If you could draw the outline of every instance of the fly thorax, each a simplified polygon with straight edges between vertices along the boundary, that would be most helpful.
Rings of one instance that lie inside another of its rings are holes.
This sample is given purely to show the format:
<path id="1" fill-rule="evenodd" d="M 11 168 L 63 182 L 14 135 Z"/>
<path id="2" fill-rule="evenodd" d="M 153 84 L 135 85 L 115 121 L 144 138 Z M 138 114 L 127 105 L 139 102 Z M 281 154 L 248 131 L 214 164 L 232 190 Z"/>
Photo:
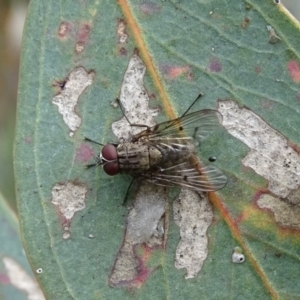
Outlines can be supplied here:
<path id="1" fill-rule="evenodd" d="M 150 147 L 141 142 L 133 143 L 127 143 L 123 143 L 118 145 L 117 151 L 118 155 L 118 161 L 120 170 L 123 171 L 132 172 L 137 174 L 146 171 L 150 168 L 154 161 L 158 161 L 160 159 L 156 156 L 161 154 L 155 149 L 150 149 Z"/>

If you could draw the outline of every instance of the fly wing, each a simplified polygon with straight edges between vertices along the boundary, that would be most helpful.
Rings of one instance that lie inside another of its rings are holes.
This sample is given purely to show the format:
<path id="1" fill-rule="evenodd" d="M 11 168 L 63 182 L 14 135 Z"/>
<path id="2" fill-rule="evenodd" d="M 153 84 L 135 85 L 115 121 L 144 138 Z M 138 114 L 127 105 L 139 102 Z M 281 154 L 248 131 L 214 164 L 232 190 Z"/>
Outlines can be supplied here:
<path id="1" fill-rule="evenodd" d="M 202 141 L 214 130 L 222 123 L 222 115 L 218 111 L 209 109 L 204 109 L 186 115 L 180 118 L 175 119 L 158 124 L 150 129 L 150 134 L 148 131 L 149 138 L 161 137 L 163 136 L 176 137 L 180 136 L 180 133 L 192 137 L 198 141 Z"/>
<path id="2" fill-rule="evenodd" d="M 199 192 L 205 192 L 216 191 L 223 188 L 227 182 L 227 178 L 220 170 L 213 166 L 204 166 L 202 167 L 198 164 L 193 166 L 190 162 L 186 162 L 164 169 L 160 169 L 152 173 L 143 174 L 143 177 L 148 181 L 158 185 L 169 186 L 178 186 L 189 189 Z"/>

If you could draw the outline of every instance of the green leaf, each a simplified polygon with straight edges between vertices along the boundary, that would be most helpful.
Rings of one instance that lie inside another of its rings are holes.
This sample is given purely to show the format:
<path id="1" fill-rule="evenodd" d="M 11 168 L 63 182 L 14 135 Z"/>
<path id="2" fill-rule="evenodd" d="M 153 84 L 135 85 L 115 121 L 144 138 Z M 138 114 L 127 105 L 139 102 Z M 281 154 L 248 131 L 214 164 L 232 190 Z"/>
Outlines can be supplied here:
<path id="1" fill-rule="evenodd" d="M 15 167 L 20 222 L 25 248 L 33 269 L 44 269 L 37 277 L 47 299 L 93 299 L 132 298 L 131 289 L 138 299 L 197 299 L 266 299 L 270 298 L 295 299 L 300 298 L 299 271 L 299 157 L 299 100 L 300 64 L 298 48 L 300 41 L 298 26 L 282 7 L 271 1 L 163 1 L 106 1 L 97 2 L 51 1 L 31 1 L 24 34 L 20 81 L 15 150 Z M 130 182 L 125 176 L 108 176 L 99 168 L 84 169 L 99 152 L 99 147 L 83 141 L 85 136 L 102 144 L 113 142 L 138 129 L 116 121 L 122 117 L 122 112 L 114 107 L 114 100 L 119 96 L 128 118 L 134 123 L 151 124 L 159 106 L 162 112 L 154 119 L 158 122 L 180 116 L 202 91 L 205 96 L 191 109 L 214 108 L 222 112 L 224 128 L 211 135 L 200 147 L 199 155 L 205 165 L 211 155 L 218 158 L 213 164 L 228 176 L 228 185 L 210 197 L 213 210 L 206 198 L 180 193 L 178 202 L 178 190 L 143 184 L 129 192 L 130 200 L 134 200 L 134 207 L 129 209 L 121 205 Z M 246 257 L 242 264 L 235 264 L 230 260 L 237 245 Z"/>
<path id="2" fill-rule="evenodd" d="M 0 270 L 0 298 L 4 300 L 7 299 L 14 299 L 18 300 L 27 299 L 44 299 L 43 295 L 37 283 L 34 278 L 22 246 L 20 236 L 18 223 L 15 215 L 8 206 L 1 193 L 0 194 L 0 222 L 1 226 L 0 237 L 0 253 L 1 257 Z"/>

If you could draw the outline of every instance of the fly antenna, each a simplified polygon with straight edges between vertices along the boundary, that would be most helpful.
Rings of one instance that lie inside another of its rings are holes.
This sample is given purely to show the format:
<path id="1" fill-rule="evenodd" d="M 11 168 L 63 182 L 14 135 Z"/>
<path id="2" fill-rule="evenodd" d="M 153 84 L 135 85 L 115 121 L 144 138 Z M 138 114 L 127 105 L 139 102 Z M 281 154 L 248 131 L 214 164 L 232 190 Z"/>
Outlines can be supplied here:
<path id="1" fill-rule="evenodd" d="M 133 177 L 133 178 L 127 189 L 127 191 L 122 204 L 124 207 L 126 203 L 127 202 L 129 194 L 129 191 L 132 186 L 132 185 L 136 179 L 136 177 Z"/>
<path id="2" fill-rule="evenodd" d="M 104 144 L 97 142 L 89 138 L 85 137 L 84 138 L 85 140 L 99 145 L 104 146 Z"/>
<path id="3" fill-rule="evenodd" d="M 189 107 L 183 114 L 181 117 L 181 118 L 185 116 L 190 110 L 193 106 L 204 94 L 202 93 L 201 92 Z"/>
<path id="4" fill-rule="evenodd" d="M 85 166 L 86 170 L 87 169 L 97 166 L 97 165 L 95 162 L 94 164 L 90 164 Z"/>

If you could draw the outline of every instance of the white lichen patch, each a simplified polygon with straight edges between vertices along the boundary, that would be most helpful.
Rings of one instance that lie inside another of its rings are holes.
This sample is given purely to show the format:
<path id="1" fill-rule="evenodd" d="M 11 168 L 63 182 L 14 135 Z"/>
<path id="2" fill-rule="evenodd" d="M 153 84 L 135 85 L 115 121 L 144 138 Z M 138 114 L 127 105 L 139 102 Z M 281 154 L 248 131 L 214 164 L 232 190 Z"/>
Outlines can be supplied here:
<path id="1" fill-rule="evenodd" d="M 163 217 L 165 210 L 165 206 L 167 201 L 167 197 L 163 190 L 165 188 L 156 186 L 155 191 L 150 183 L 142 183 L 136 196 L 136 200 L 133 207 L 129 212 L 127 228 L 123 244 L 118 254 L 110 279 L 111 285 L 116 285 L 123 281 L 131 282 L 139 275 L 138 266 L 140 264 L 140 260 L 137 256 L 134 250 L 135 245 L 140 245 L 144 243 L 151 247 L 156 246 L 162 246 L 164 242 Z"/>
<path id="2" fill-rule="evenodd" d="M 150 247 L 155 246 L 161 246 L 164 242 L 164 219 L 165 207 L 167 200 L 163 187 L 160 187 L 144 182 L 140 184 L 139 190 L 135 197 L 134 205 L 129 212 L 125 237 L 121 248 L 116 259 L 115 264 L 110 277 L 110 284 L 117 285 L 122 282 L 132 282 L 139 274 L 138 268 L 140 261 L 134 249 L 136 245 L 146 244 Z M 131 58 L 123 79 L 120 96 L 120 101 L 127 119 L 123 117 L 119 121 L 112 123 L 112 129 L 114 133 L 121 141 L 128 140 L 135 134 L 147 128 L 130 126 L 127 120 L 128 119 L 132 124 L 141 124 L 154 127 L 155 123 L 153 117 L 158 114 L 158 109 L 153 109 L 149 108 L 149 97 L 144 86 L 143 80 L 146 68 L 143 62 L 136 53 Z"/>
<path id="3" fill-rule="evenodd" d="M 208 240 L 206 233 L 208 228 L 212 221 L 213 215 L 212 208 L 208 198 L 189 190 L 181 189 L 179 197 L 176 201 L 173 202 L 174 221 L 180 228 L 180 235 L 181 239 L 176 250 L 176 255 L 175 266 L 177 269 L 186 268 L 186 272 L 185 279 L 194 278 L 198 274 L 202 267 L 203 263 L 207 256 L 208 250 L 207 248 Z"/>
<path id="4" fill-rule="evenodd" d="M 155 124 L 153 117 L 158 114 L 158 109 L 153 109 L 149 108 L 149 97 L 144 86 L 143 80 L 146 69 L 145 65 L 138 55 L 134 54 L 131 58 L 123 79 L 120 96 L 121 103 L 127 118 L 132 124 L 140 124 L 150 126 L 154 126 Z M 131 126 L 124 116 L 123 118 L 112 124 L 112 129 L 115 135 L 120 139 L 127 139 L 141 131 L 147 128 Z"/>
<path id="5" fill-rule="evenodd" d="M 42 268 L 38 268 L 37 270 L 36 268 L 36 273 L 38 274 L 42 274 L 43 273 L 43 269 Z"/>
<path id="6" fill-rule="evenodd" d="M 281 38 L 277 36 L 276 32 L 275 31 L 272 26 L 268 25 L 267 27 L 266 25 L 268 32 L 269 30 L 269 43 L 271 44 L 275 44 L 279 42 L 280 40 L 281 42 Z"/>
<path id="7" fill-rule="evenodd" d="M 299 206 L 288 203 L 276 197 L 274 197 L 268 194 L 264 194 L 262 195 L 261 195 L 257 202 L 257 205 L 262 209 L 269 209 L 274 214 L 274 218 L 277 223 L 284 227 L 298 229 L 299 231 L 300 227 L 300 208 Z"/>
<path id="8" fill-rule="evenodd" d="M 58 106 L 58 110 L 60 114 L 62 114 L 64 122 L 66 123 L 70 130 L 70 136 L 73 136 L 74 131 L 78 129 L 81 124 L 81 118 L 75 110 L 77 104 L 79 100 L 80 96 L 87 86 L 91 85 L 94 77 L 94 72 L 87 73 L 84 68 L 80 67 L 70 73 L 66 82 L 63 88 L 60 93 L 53 98 L 52 103 Z"/>
<path id="9" fill-rule="evenodd" d="M 126 24 L 124 20 L 119 20 L 117 27 L 117 33 L 118 35 L 119 43 L 125 43 L 127 41 L 128 37 L 127 33 L 126 32 Z"/>
<path id="10" fill-rule="evenodd" d="M 239 247 L 235 247 L 233 252 L 232 255 L 232 262 L 235 263 L 239 264 L 244 262 L 245 261 L 245 257 L 243 253 L 242 254 L 242 249 Z"/>
<path id="11" fill-rule="evenodd" d="M 258 116 L 248 109 L 244 108 L 239 108 L 237 104 L 230 99 L 225 101 L 219 101 L 218 110 L 223 116 L 223 125 L 228 131 L 232 135 L 247 145 L 250 149 L 249 153 L 242 161 L 243 165 L 250 167 L 258 174 L 270 181 L 268 187 L 271 192 L 279 197 L 286 198 L 291 191 L 297 189 L 300 185 L 300 157 L 298 153 L 289 146 L 286 138 L 272 128 Z"/>
<path id="12" fill-rule="evenodd" d="M 84 210 L 85 206 L 85 201 L 87 190 L 86 186 L 78 184 L 75 184 L 71 182 L 67 182 L 63 184 L 60 183 L 55 185 L 52 189 L 52 198 L 51 202 L 58 207 L 61 214 L 68 220 L 72 219 L 76 211 Z"/>
<path id="13" fill-rule="evenodd" d="M 163 187 L 157 187 L 156 185 L 154 190 L 152 185 L 145 182 L 142 183 L 136 196 L 136 200 L 132 209 L 129 214 L 128 219 L 128 223 L 126 236 L 127 240 L 133 244 L 138 244 L 147 243 L 153 235 L 162 238 L 164 234 L 163 230 L 161 227 L 160 220 L 164 213 L 167 199 L 163 190 Z"/>
<path id="14" fill-rule="evenodd" d="M 2 259 L 6 272 L 11 284 L 12 285 L 19 290 L 25 293 L 27 297 L 26 299 L 31 300 L 44 300 L 45 298 L 36 281 L 28 275 L 26 271 L 13 259 L 9 257 L 5 256 Z"/>

